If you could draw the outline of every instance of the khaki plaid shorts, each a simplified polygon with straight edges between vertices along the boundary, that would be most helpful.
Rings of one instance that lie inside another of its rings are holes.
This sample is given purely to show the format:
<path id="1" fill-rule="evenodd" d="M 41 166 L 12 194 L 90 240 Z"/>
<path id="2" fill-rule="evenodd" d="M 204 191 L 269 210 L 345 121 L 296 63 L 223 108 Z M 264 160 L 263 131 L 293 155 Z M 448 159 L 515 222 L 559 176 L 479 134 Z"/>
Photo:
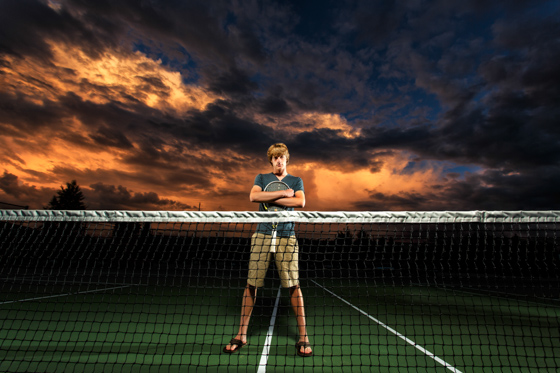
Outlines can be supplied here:
<path id="1" fill-rule="evenodd" d="M 298 243 L 295 236 L 287 237 L 276 237 L 276 248 L 275 253 L 270 253 L 271 240 L 272 236 L 261 233 L 254 233 L 251 242 L 251 254 L 249 263 L 248 284 L 257 287 L 263 287 L 264 281 L 270 262 L 272 255 L 274 254 L 276 263 L 282 286 L 285 288 L 289 288 L 299 284 L 298 247 Z"/>

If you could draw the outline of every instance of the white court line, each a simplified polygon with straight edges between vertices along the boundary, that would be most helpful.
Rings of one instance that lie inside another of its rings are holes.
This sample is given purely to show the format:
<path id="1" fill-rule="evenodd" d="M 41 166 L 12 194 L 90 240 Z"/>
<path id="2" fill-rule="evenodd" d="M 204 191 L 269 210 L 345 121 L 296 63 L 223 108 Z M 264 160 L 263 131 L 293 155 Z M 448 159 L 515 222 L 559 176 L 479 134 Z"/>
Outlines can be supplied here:
<path id="1" fill-rule="evenodd" d="M 279 287 L 275 304 L 270 323 L 265 342 L 261 357 L 259 364 L 259 368 L 257 373 L 265 373 L 272 339 L 274 326 L 275 325 L 281 292 L 281 287 Z"/>
<path id="2" fill-rule="evenodd" d="M 22 302 L 38 300 L 45 299 L 74 295 L 79 294 L 84 294 L 103 291 L 119 289 L 129 287 L 132 285 L 125 285 L 127 286 L 123 286 L 108 288 L 98 289 L 79 292 L 73 293 L 69 293 L 53 295 L 48 296 L 31 298 L 23 299 L 8 301 L 0 302 L 0 305 L 15 303 Z"/>
<path id="3" fill-rule="evenodd" d="M 451 371 L 455 373 L 462 373 L 462 372 L 434 354 L 418 344 L 397 331 L 367 313 L 339 296 L 321 285 L 313 280 L 309 280 L 324 290 L 353 308 L 378 324 L 398 337 L 414 347 L 445 367 Z"/>
<path id="4" fill-rule="evenodd" d="M 543 301 L 521 298 L 526 295 L 522 295 L 513 293 L 481 289 L 472 287 L 444 287 L 437 287 L 437 288 L 447 293 L 451 292 L 455 293 L 456 292 L 477 296 L 481 298 L 490 297 L 498 298 L 503 300 L 512 301 L 523 302 L 539 306 L 549 306 L 557 309 L 559 305 L 547 303 Z M 412 285 L 420 287 L 426 287 L 430 286 L 420 283 L 412 283 Z M 550 300 L 556 301 L 560 301 L 560 298 L 556 299 L 552 298 Z"/>
<path id="5" fill-rule="evenodd" d="M 457 289 L 452 287 L 451 291 L 456 292 L 461 292 L 466 294 L 475 295 L 481 298 L 488 297 L 493 297 L 508 301 L 513 301 L 522 302 L 538 306 L 549 306 L 554 308 L 558 308 L 560 306 L 553 304 L 551 304 L 537 300 L 527 299 L 523 299 L 523 295 L 512 293 L 488 290 L 488 291 L 476 288 L 470 288 L 466 287 Z M 449 292 L 448 288 L 443 288 L 444 292 Z M 558 301 L 560 298 L 558 299 L 551 298 L 551 300 Z"/>

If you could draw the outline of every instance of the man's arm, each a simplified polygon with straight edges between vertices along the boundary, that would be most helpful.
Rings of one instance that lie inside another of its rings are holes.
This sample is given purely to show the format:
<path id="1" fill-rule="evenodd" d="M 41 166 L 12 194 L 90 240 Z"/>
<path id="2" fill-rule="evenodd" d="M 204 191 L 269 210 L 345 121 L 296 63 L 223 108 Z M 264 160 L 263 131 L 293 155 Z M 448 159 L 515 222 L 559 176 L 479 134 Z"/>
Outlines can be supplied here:
<path id="1" fill-rule="evenodd" d="M 286 207 L 303 208 L 305 205 L 305 193 L 301 190 L 295 192 L 291 189 L 269 192 L 263 191 L 261 187 L 257 185 L 254 185 L 250 193 L 250 201 L 257 203 L 268 203 L 273 202 L 279 205 Z"/>
<path id="2" fill-rule="evenodd" d="M 304 192 L 300 190 L 300 191 L 295 192 L 294 196 L 292 197 L 285 198 L 281 198 L 275 201 L 276 204 L 286 207 L 301 208 L 305 207 L 305 197 Z"/>

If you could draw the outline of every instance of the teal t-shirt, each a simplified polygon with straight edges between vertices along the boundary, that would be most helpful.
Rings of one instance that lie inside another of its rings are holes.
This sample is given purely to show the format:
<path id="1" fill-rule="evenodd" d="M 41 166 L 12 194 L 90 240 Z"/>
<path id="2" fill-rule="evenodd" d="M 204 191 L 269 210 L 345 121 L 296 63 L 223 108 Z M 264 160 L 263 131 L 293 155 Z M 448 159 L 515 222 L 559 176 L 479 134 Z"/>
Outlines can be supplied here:
<path id="1" fill-rule="evenodd" d="M 303 180 L 299 177 L 288 174 L 281 181 L 287 184 L 289 188 L 294 190 L 294 192 L 300 191 L 304 191 Z M 295 235 L 295 223 L 291 222 L 279 223 L 277 227 L 277 236 L 282 237 L 287 237 Z M 264 190 L 267 185 L 271 182 L 279 180 L 277 176 L 272 173 L 260 174 L 256 176 L 254 184 L 260 186 Z M 260 223 L 257 227 L 257 233 L 272 234 L 272 223 Z M 266 211 L 263 204 L 259 203 L 259 211 Z M 287 208 L 288 211 L 294 211 L 294 208 Z"/>

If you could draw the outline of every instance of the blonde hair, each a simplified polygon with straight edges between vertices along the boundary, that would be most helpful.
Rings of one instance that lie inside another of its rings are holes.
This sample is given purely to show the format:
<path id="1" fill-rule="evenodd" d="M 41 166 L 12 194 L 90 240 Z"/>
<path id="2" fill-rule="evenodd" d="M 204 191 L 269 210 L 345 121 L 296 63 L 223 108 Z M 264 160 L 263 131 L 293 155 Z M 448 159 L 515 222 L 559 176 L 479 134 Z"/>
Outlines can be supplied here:
<path id="1" fill-rule="evenodd" d="M 276 156 L 280 156 L 285 155 L 286 157 L 287 165 L 289 162 L 289 153 L 288 149 L 286 145 L 282 143 L 277 143 L 270 146 L 267 152 L 268 159 L 271 164 L 272 164 L 272 158 Z"/>

